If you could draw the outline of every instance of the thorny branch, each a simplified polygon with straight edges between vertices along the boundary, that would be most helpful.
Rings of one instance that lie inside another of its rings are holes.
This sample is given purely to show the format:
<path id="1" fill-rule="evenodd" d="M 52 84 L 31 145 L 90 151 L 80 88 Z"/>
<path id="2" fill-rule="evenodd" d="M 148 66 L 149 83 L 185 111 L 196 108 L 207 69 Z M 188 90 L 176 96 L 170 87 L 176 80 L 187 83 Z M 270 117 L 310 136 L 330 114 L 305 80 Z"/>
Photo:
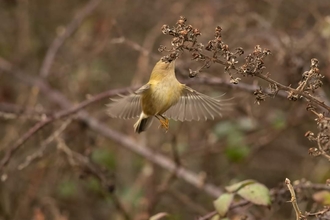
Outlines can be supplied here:
<path id="1" fill-rule="evenodd" d="M 287 177 L 285 180 L 285 183 L 288 188 L 291 195 L 291 199 L 290 201 L 292 204 L 295 211 L 296 216 L 296 220 L 305 219 L 305 216 L 302 215 L 302 212 L 301 212 L 297 203 L 297 200 L 295 192 L 293 186 L 292 187 L 291 182 Z"/>
<path id="2" fill-rule="evenodd" d="M 322 108 L 329 113 L 330 107 L 323 101 L 314 96 L 316 90 L 320 88 L 324 84 L 321 80 L 325 77 L 320 73 L 319 67 L 319 62 L 316 58 L 311 59 L 310 69 L 302 73 L 302 77 L 296 88 L 289 85 L 287 86 L 270 78 L 271 74 L 265 71 L 266 67 L 265 60 L 272 52 L 267 49 L 263 49 L 260 45 L 255 46 L 254 50 L 244 58 L 245 62 L 241 65 L 239 59 L 244 53 L 244 48 L 238 47 L 232 51 L 228 45 L 222 40 L 222 29 L 219 25 L 215 29 L 214 39 L 209 40 L 206 46 L 198 41 L 198 38 L 201 34 L 200 30 L 187 23 L 187 19 L 181 16 L 174 27 L 167 25 L 163 25 L 162 30 L 163 34 L 168 35 L 172 37 L 171 45 L 170 49 L 162 45 L 158 48 L 160 52 L 169 52 L 170 54 L 163 57 L 163 60 L 169 62 L 180 56 L 185 50 L 191 53 L 192 60 L 198 61 L 202 61 L 201 67 L 196 70 L 189 70 L 189 77 L 194 77 L 203 70 L 208 68 L 215 63 L 224 66 L 224 72 L 228 74 L 230 78 L 230 82 L 235 85 L 240 83 L 242 77 L 257 77 L 269 83 L 267 93 L 267 88 L 259 88 L 254 90 L 255 103 L 259 104 L 267 99 L 267 97 L 273 97 L 277 95 L 282 91 L 286 92 L 287 99 L 291 101 L 296 101 L 302 99 L 307 100 L 307 110 L 313 113 L 317 116 L 316 120 L 319 126 L 323 126 L 317 139 L 311 137 L 311 132 L 306 135 L 311 140 L 322 140 L 318 142 L 318 148 L 313 149 L 312 155 L 322 155 L 330 159 L 329 151 L 330 139 L 330 133 L 328 129 L 329 118 L 325 117 L 323 113 L 317 113 L 316 107 Z"/>
<path id="3" fill-rule="evenodd" d="M 259 104 L 267 99 L 267 97 L 275 97 L 280 91 L 284 91 L 288 100 L 295 101 L 302 99 L 307 101 L 307 111 L 311 112 L 317 116 L 316 120 L 319 130 L 319 132 L 315 139 L 313 132 L 308 131 L 305 136 L 310 140 L 317 142 L 317 148 L 311 148 L 309 153 L 315 156 L 322 155 L 330 160 L 330 118 L 326 117 L 324 113 L 318 113 L 316 109 L 318 107 L 330 112 L 330 107 L 323 101 L 314 96 L 316 90 L 323 86 L 322 78 L 324 77 L 320 72 L 319 67 L 319 62 L 316 58 L 311 59 L 310 69 L 302 73 L 302 77 L 295 89 L 290 85 L 286 86 L 281 83 L 274 80 L 269 72 L 265 72 L 266 67 L 264 59 L 272 53 L 267 49 L 263 49 L 260 45 L 255 46 L 253 52 L 247 55 L 243 64 L 239 64 L 239 59 L 244 53 L 244 49 L 240 47 L 231 51 L 229 46 L 223 42 L 221 34 L 222 29 L 219 25 L 215 29 L 214 39 L 208 41 L 205 46 L 197 40 L 201 34 L 200 30 L 187 23 L 187 19 L 181 16 L 174 27 L 167 25 L 163 25 L 162 30 L 163 34 L 168 35 L 172 37 L 171 45 L 170 49 L 162 45 L 158 48 L 160 52 L 170 52 L 161 59 L 166 62 L 170 62 L 180 56 L 185 50 L 191 53 L 192 60 L 198 61 L 202 61 L 201 67 L 196 70 L 189 70 L 189 77 L 194 77 L 199 74 L 202 70 L 209 68 L 212 64 L 219 64 L 224 66 L 224 72 L 228 74 L 230 78 L 230 82 L 235 85 L 240 83 L 242 77 L 257 77 L 269 83 L 268 88 L 270 92 L 265 92 L 265 88 L 260 87 L 254 91 L 255 103 Z M 297 214 L 297 220 L 304 217 L 301 213 L 297 204 L 293 189 L 288 179 L 286 183 L 290 190 L 294 207 Z M 207 219 L 215 215 L 217 212 L 212 212 L 203 219 Z"/>

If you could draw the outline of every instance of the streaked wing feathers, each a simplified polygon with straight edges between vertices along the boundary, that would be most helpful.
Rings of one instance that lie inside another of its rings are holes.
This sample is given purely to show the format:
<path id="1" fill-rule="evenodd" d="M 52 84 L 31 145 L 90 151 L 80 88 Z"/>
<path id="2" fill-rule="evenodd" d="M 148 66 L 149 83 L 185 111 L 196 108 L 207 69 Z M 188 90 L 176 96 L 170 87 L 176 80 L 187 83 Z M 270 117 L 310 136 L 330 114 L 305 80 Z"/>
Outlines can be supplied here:
<path id="1" fill-rule="evenodd" d="M 196 121 L 202 120 L 213 119 L 218 116 L 222 116 L 221 112 L 223 109 L 223 101 L 213 98 L 198 92 L 194 90 L 187 86 L 185 86 L 183 93 L 177 103 L 164 113 L 165 116 L 174 120 L 185 121 L 198 120 Z"/>
<path id="2" fill-rule="evenodd" d="M 136 91 L 135 92 L 128 95 L 127 96 L 119 95 L 120 97 L 117 99 L 111 99 L 113 102 L 107 105 L 108 109 L 107 110 L 108 115 L 111 117 L 117 118 L 126 119 L 134 118 L 140 116 L 140 115 L 142 111 L 140 94 L 149 89 L 151 85 L 147 84 L 146 84 Z"/>

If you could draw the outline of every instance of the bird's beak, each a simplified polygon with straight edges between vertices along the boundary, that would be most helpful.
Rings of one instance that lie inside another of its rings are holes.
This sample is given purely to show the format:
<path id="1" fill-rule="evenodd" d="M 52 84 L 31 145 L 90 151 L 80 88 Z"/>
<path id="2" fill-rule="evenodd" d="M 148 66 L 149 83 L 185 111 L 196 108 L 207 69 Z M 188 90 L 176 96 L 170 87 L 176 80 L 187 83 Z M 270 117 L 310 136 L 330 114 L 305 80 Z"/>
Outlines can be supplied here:
<path id="1" fill-rule="evenodd" d="M 170 62 L 168 67 L 171 68 L 173 68 L 174 70 L 175 66 L 175 61 L 177 60 L 174 60 Z"/>

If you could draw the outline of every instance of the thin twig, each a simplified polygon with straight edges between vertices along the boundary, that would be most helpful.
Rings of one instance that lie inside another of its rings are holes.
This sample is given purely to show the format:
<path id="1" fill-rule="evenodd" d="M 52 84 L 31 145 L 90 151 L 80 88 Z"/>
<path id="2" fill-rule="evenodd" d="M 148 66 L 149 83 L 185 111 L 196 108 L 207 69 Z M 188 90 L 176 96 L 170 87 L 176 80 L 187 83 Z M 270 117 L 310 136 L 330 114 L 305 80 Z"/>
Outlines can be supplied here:
<path id="1" fill-rule="evenodd" d="M 310 216 L 319 217 L 324 215 L 329 212 L 330 212 L 330 206 L 326 207 L 324 207 L 324 209 L 320 211 L 312 213 L 308 212 L 305 212 L 306 217 L 307 216 Z"/>
<path id="2" fill-rule="evenodd" d="M 15 144 L 7 148 L 8 149 L 5 154 L 0 163 L 0 170 L 1 170 L 6 166 L 10 159 L 13 154 L 31 137 L 38 131 L 42 128 L 56 120 L 66 117 L 75 113 L 89 105 L 93 103 L 97 102 L 101 100 L 118 94 L 121 93 L 127 92 L 131 87 L 128 88 L 120 89 L 109 90 L 105 92 L 98 94 L 93 97 L 82 102 L 78 105 L 69 109 L 63 110 L 57 113 L 52 116 L 50 116 L 36 124 L 31 128 L 16 141 Z"/>
<path id="3" fill-rule="evenodd" d="M 277 85 L 279 89 L 299 95 L 310 101 L 315 104 L 323 108 L 329 112 L 330 112 L 330 107 L 326 105 L 323 101 L 321 101 L 313 96 L 309 93 L 300 91 L 296 89 L 284 85 L 264 75 L 260 74 L 255 76 L 258 77 L 272 84 L 273 84 Z"/>
<path id="4" fill-rule="evenodd" d="M 176 173 L 178 169 L 181 165 L 181 163 L 178 150 L 177 147 L 177 140 L 175 135 L 172 137 L 171 146 L 173 156 L 173 160 L 176 166 L 177 166 L 174 172 L 171 172 L 169 176 L 166 177 L 166 178 L 162 183 L 157 189 L 157 190 L 154 194 L 150 200 L 151 200 L 149 203 L 148 212 L 151 213 L 156 206 L 160 200 L 160 197 L 166 192 L 176 179 Z"/>
<path id="5" fill-rule="evenodd" d="M 43 115 L 35 115 L 21 114 L 9 113 L 0 111 L 0 118 L 3 118 L 5 120 L 11 120 L 20 118 L 21 119 L 26 119 L 33 120 L 37 121 L 44 120 L 44 118 L 47 116 Z"/>
<path id="6" fill-rule="evenodd" d="M 301 212 L 297 203 L 297 200 L 293 186 L 292 187 L 291 182 L 287 177 L 285 180 L 285 183 L 287 186 L 291 195 L 291 199 L 290 202 L 292 203 L 296 216 L 296 220 L 300 220 L 300 219 L 304 218 L 304 217 Z"/>
<path id="7" fill-rule="evenodd" d="M 321 136 L 320 138 L 321 133 L 319 133 L 317 137 L 317 140 L 318 148 L 322 155 L 323 156 L 329 160 L 330 162 L 330 155 L 327 154 L 323 148 L 321 144 Z"/>
<path id="8" fill-rule="evenodd" d="M 230 210 L 232 210 L 236 208 L 242 207 L 247 205 L 251 203 L 250 202 L 246 200 L 245 200 L 238 202 L 231 205 L 229 209 Z M 203 216 L 198 218 L 198 220 L 206 220 L 210 219 L 214 216 L 217 215 L 217 211 L 213 211 Z"/>
<path id="9" fill-rule="evenodd" d="M 112 195 L 111 193 L 111 198 L 117 209 L 123 216 L 125 220 L 130 220 L 131 218 L 129 214 L 126 210 L 124 206 L 117 195 L 114 192 Z"/>
<path id="10" fill-rule="evenodd" d="M 135 140 L 128 136 L 111 129 L 106 125 L 102 123 L 90 116 L 85 111 L 81 110 L 77 115 L 78 119 L 86 123 L 89 128 L 102 135 L 120 144 L 135 153 L 170 172 L 175 172 L 177 167 L 174 162 L 165 156 L 151 151 L 148 147 L 141 144 L 137 144 Z M 14 68 L 9 62 L 1 58 L 0 59 L 0 68 L 7 73 L 11 73 L 12 76 L 23 82 L 33 86 L 37 86 L 48 98 L 52 102 L 56 103 L 65 109 L 69 109 L 70 111 L 66 110 L 62 111 L 62 117 L 72 113 L 72 111 L 77 107 L 72 107 L 71 102 L 61 93 L 51 87 L 43 81 L 38 78 L 34 77 Z M 212 197 L 216 198 L 223 192 L 217 186 L 207 183 L 200 185 L 200 178 L 198 175 L 183 167 L 177 170 L 177 177 L 198 188 L 204 191 Z M 9 157 L 4 157 L 2 161 L 5 165 L 9 162 L 12 153 L 11 151 Z M 125 90 L 117 90 L 116 93 L 123 93 Z M 29 139 L 31 132 L 27 136 L 24 141 Z M 86 103 L 83 105 L 78 105 L 85 107 Z M 1 165 L 0 168 L 4 169 Z M 14 151 L 18 149 L 14 148 Z M 42 127 L 38 128 L 38 130 Z"/>
<path id="11" fill-rule="evenodd" d="M 31 155 L 27 156 L 25 161 L 21 164 L 18 166 L 18 170 L 21 170 L 25 168 L 34 160 L 40 157 L 42 157 L 45 150 L 49 145 L 55 139 L 65 130 L 72 121 L 72 118 L 70 118 L 68 119 L 62 123 L 62 125 L 56 130 L 47 138 L 40 144 L 40 146 L 36 152 Z"/>
<path id="12" fill-rule="evenodd" d="M 1 112 L 10 113 L 18 115 L 24 114 L 25 115 L 39 116 L 52 114 L 51 113 L 51 112 L 43 110 L 38 110 L 34 108 L 22 106 L 19 106 L 15 104 L 11 103 L 1 102 L 0 105 L 0 110 Z"/>
<path id="13" fill-rule="evenodd" d="M 166 191 L 172 196 L 180 202 L 184 204 L 185 207 L 190 208 L 190 210 L 201 215 L 203 215 L 208 212 L 207 211 L 202 205 L 197 203 L 193 198 L 191 198 L 184 193 L 179 191 L 172 188 L 170 188 Z"/>
<path id="14" fill-rule="evenodd" d="M 103 186 L 107 189 L 106 191 L 102 191 L 102 195 L 107 198 L 110 192 L 110 194 L 111 198 L 114 203 L 117 210 L 121 213 L 125 220 L 130 220 L 131 218 L 129 214 L 123 205 L 118 197 L 113 191 L 114 187 L 112 181 L 109 181 L 106 175 L 103 174 L 89 159 L 89 158 L 77 152 L 71 150 L 67 145 L 63 139 L 59 137 L 57 137 L 58 147 L 58 149 L 65 153 L 67 157 L 70 164 L 75 167 L 76 166 L 80 166 L 88 170 L 89 174 L 90 173 L 100 181 Z"/>
<path id="15" fill-rule="evenodd" d="M 85 18 L 93 12 L 93 11 L 98 5 L 102 0 L 90 0 L 76 15 L 72 20 L 56 38 L 54 39 L 49 48 L 42 63 L 39 74 L 41 77 L 45 78 L 49 76 L 51 66 L 58 51 L 61 46 L 63 45 L 64 41 L 72 35 L 80 25 Z"/>

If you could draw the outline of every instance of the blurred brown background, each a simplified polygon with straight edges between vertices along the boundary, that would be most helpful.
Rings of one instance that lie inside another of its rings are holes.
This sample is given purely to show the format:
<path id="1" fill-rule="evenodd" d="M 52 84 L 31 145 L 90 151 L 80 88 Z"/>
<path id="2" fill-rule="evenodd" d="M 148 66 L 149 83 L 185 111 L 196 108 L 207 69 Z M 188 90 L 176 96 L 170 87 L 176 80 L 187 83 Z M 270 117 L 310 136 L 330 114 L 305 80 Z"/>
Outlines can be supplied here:
<path id="1" fill-rule="evenodd" d="M 191 24 L 203 33 L 199 40 L 204 43 L 213 38 L 214 28 L 218 25 L 223 28 L 223 40 L 232 48 L 240 46 L 244 48 L 247 55 L 258 44 L 272 51 L 272 55 L 265 61 L 272 78 L 284 84 L 296 86 L 303 72 L 309 68 L 311 57 L 319 59 L 321 72 L 325 75 L 323 88 L 318 95 L 326 99 L 328 93 L 330 62 L 330 2 L 322 0 L 262 0 L 154 1 L 96 0 L 86 1 L 70 0 L 0 0 L 0 145 L 1 155 L 37 122 L 31 115 L 59 112 L 64 106 L 55 101 L 56 95 L 38 87 L 39 79 L 73 103 L 79 103 L 89 97 L 110 89 L 139 85 L 145 83 L 155 62 L 162 56 L 157 50 L 160 45 L 169 45 L 171 39 L 160 32 L 162 24 L 174 25 L 180 15 L 185 16 Z M 215 197 L 179 178 L 174 178 L 169 171 L 150 162 L 121 144 L 90 128 L 84 121 L 72 120 L 60 136 L 67 149 L 62 149 L 58 140 L 42 143 L 66 122 L 62 119 L 52 123 L 31 137 L 10 159 L 9 163 L 1 173 L 0 196 L 0 219 L 12 220 L 31 219 L 37 220 L 144 219 L 159 212 L 166 212 L 172 215 L 171 219 L 193 219 L 214 210 L 212 203 Z M 133 129 L 134 120 L 110 119 L 104 110 L 107 98 L 85 108 L 90 116 L 101 121 L 104 125 L 154 152 L 165 156 L 169 161 L 173 161 L 173 148 L 175 148 L 181 165 L 208 182 L 220 188 L 240 180 L 255 179 L 271 188 L 283 182 L 285 178 L 298 179 L 306 178 L 316 183 L 324 183 L 329 176 L 328 161 L 323 158 L 315 158 L 308 155 L 308 149 L 314 145 L 304 137 L 305 131 L 316 130 L 314 116 L 307 112 L 305 102 L 291 102 L 280 96 L 267 100 L 259 105 L 255 104 L 253 92 L 231 86 L 222 85 L 212 86 L 195 83 L 192 88 L 215 97 L 226 92 L 225 98 L 235 97 L 233 110 L 220 119 L 204 122 L 170 122 L 170 131 L 166 133 L 155 124 L 146 132 L 140 135 L 134 134 Z M 291 204 L 285 203 L 270 211 L 261 208 L 253 218 L 260 219 L 283 219 L 293 217 Z M 198 63 L 192 62 L 187 52 L 178 61 L 178 78 L 188 81 L 188 69 L 198 67 Z M 116 188 L 114 193 L 108 193 L 101 180 L 87 170 L 79 156 L 84 158 Z M 215 65 L 197 77 L 213 76 L 228 81 L 229 77 L 223 73 L 223 67 Z M 267 85 L 256 79 L 242 78 L 242 85 Z M 36 159 L 24 165 L 31 155 L 37 155 Z M 42 155 L 35 153 L 44 147 Z M 12 70 L 5 71 L 10 62 Z M 78 158 L 71 155 L 78 152 Z M 35 81 L 31 84 L 30 75 Z M 29 113 L 29 118 L 22 117 Z"/>

